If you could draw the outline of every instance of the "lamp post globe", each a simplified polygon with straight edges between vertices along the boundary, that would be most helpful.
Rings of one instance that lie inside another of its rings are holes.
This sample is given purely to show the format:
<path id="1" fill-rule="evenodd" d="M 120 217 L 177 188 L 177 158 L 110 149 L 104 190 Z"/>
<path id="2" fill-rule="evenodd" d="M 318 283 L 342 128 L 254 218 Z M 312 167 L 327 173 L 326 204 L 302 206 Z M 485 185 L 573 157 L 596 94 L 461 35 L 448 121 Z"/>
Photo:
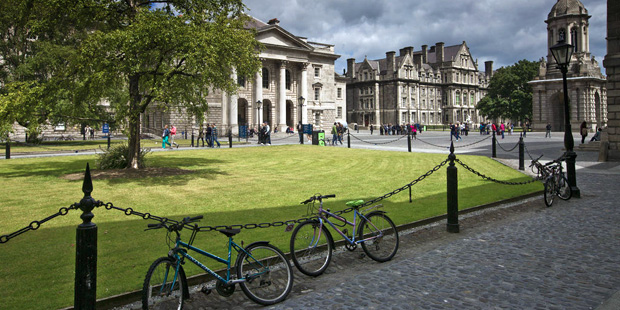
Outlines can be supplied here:
<path id="1" fill-rule="evenodd" d="M 556 63 L 562 74 L 563 82 L 564 104 L 565 128 L 564 143 L 566 151 L 565 155 L 567 168 L 567 176 L 569 185 L 571 188 L 573 197 L 580 198 L 580 191 L 576 184 L 575 164 L 577 156 L 573 149 L 574 147 L 574 139 L 572 135 L 572 130 L 570 120 L 569 99 L 568 95 L 567 78 L 568 67 L 573 54 L 574 46 L 562 40 L 549 48 Z"/>

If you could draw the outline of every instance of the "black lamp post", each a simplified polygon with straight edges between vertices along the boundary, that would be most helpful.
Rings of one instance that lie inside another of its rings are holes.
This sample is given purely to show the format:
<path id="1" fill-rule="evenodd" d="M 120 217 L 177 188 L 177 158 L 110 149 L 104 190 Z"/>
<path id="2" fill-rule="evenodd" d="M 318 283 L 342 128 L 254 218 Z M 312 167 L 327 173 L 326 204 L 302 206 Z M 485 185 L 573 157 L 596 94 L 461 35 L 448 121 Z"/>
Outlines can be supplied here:
<path id="1" fill-rule="evenodd" d="M 262 103 L 261 100 L 259 100 L 255 103 L 257 104 L 256 109 L 257 107 L 257 120 L 256 118 L 258 128 L 260 131 L 260 125 L 261 127 L 260 120 Z"/>
<path id="2" fill-rule="evenodd" d="M 563 80 L 564 103 L 565 123 L 565 130 L 564 141 L 566 152 L 565 154 L 567 167 L 567 178 L 572 191 L 572 196 L 579 198 L 580 196 L 580 191 L 576 184 L 575 164 L 577 155 L 573 150 L 574 144 L 574 140 L 572 134 L 570 119 L 569 104 L 567 81 L 567 73 L 574 47 L 562 40 L 550 48 L 552 55 L 556 62 L 562 74 Z"/>

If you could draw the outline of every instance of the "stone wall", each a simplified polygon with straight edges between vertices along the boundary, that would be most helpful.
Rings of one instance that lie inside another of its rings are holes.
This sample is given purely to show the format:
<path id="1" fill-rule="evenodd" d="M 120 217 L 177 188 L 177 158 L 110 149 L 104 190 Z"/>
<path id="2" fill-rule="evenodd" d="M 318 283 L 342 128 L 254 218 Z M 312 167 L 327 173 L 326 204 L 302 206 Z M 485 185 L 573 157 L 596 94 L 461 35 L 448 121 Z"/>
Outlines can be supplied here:
<path id="1" fill-rule="evenodd" d="M 607 79 L 608 126 L 607 130 L 609 142 L 609 153 L 608 160 L 620 161 L 620 1 L 611 1 L 607 0 L 607 54 L 603 63 L 606 69 Z"/>

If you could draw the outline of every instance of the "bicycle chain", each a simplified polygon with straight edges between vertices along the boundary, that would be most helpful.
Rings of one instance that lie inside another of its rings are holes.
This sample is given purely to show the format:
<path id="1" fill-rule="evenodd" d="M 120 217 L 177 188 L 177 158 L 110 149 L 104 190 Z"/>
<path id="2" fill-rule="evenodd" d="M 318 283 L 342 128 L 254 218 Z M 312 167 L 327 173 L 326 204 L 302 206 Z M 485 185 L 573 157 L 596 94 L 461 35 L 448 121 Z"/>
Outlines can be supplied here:
<path id="1" fill-rule="evenodd" d="M 540 178 L 533 178 L 532 180 L 523 182 L 511 182 L 498 180 L 487 176 L 475 170 L 459 160 L 460 159 L 456 159 L 454 160 L 467 170 L 477 175 L 486 180 L 501 184 L 508 185 L 524 185 L 540 181 Z"/>
<path id="2" fill-rule="evenodd" d="M 53 219 L 59 216 L 63 216 L 67 215 L 70 210 L 75 210 L 79 208 L 77 202 L 68 207 L 64 207 L 60 208 L 58 212 L 38 221 L 33 221 L 27 226 L 10 234 L 0 236 L 0 244 L 8 242 L 9 240 L 18 236 L 28 231 L 37 230 L 40 226 L 48 221 Z"/>

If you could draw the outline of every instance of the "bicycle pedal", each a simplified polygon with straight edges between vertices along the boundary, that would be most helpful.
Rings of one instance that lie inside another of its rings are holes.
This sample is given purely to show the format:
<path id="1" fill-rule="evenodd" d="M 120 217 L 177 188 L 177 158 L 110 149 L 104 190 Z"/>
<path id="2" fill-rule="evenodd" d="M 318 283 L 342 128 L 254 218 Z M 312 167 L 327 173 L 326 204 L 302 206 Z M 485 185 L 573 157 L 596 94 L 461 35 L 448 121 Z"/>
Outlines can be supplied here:
<path id="1" fill-rule="evenodd" d="M 201 289 L 201 292 L 205 294 L 206 295 L 208 295 L 213 291 L 205 286 L 204 285 Z"/>

